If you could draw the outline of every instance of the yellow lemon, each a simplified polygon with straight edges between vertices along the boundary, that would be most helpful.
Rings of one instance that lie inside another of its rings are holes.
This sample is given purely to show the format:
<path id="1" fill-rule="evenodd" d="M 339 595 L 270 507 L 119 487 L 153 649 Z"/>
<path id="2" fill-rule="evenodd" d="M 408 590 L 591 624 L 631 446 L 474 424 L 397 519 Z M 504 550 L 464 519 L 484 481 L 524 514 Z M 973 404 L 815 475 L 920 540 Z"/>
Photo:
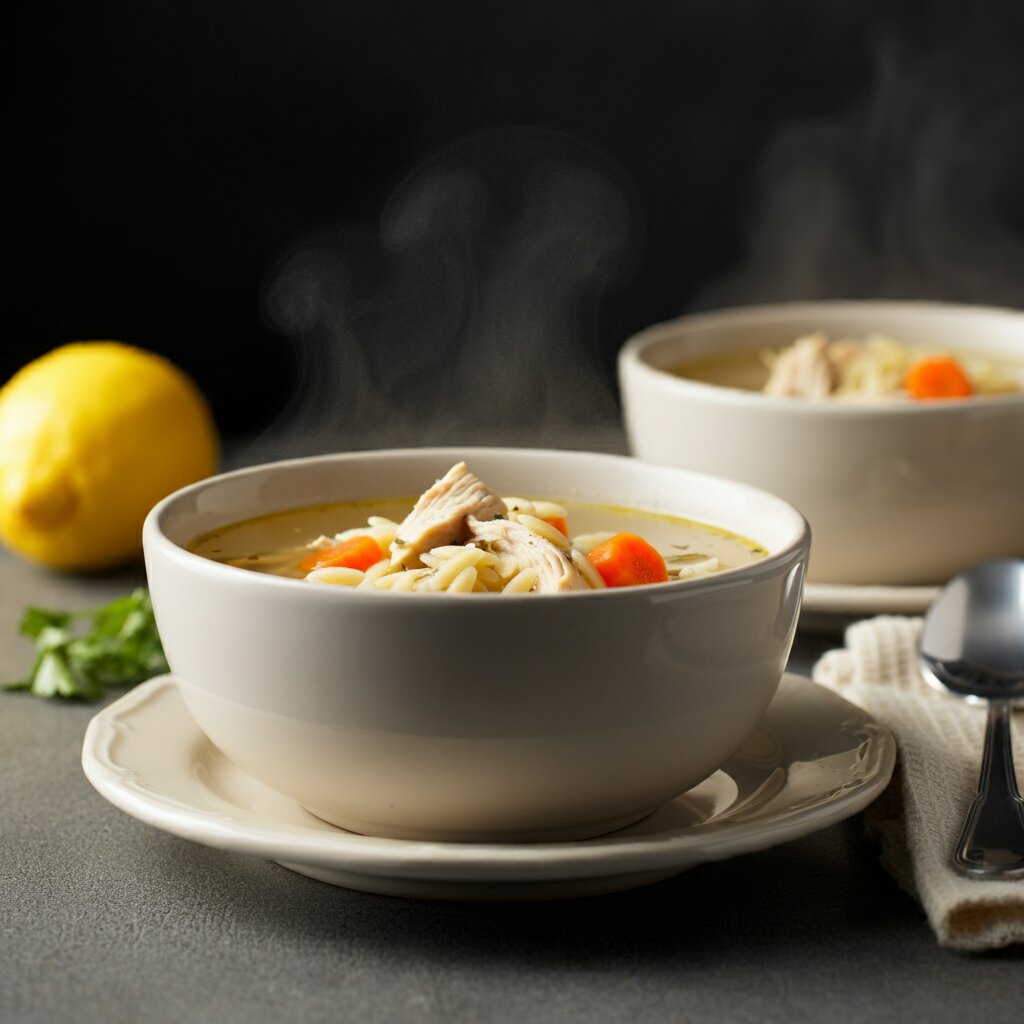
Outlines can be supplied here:
<path id="1" fill-rule="evenodd" d="M 12 550 L 53 568 L 95 571 L 124 563 L 139 554 L 144 516 L 157 501 L 175 489 L 214 472 L 218 457 L 218 438 L 209 407 L 194 382 L 165 358 L 115 341 L 88 341 L 64 345 L 23 367 L 0 391 L 0 539 Z"/>

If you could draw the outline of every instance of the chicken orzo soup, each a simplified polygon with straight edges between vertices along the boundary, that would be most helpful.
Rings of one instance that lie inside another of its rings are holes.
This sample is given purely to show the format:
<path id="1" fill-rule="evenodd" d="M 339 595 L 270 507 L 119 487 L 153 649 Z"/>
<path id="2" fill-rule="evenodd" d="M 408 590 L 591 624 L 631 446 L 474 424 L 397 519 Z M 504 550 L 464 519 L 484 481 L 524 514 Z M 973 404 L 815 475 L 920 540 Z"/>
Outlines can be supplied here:
<path id="1" fill-rule="evenodd" d="M 959 352 L 910 344 L 876 333 L 863 338 L 830 338 L 821 330 L 801 336 L 783 348 L 744 351 L 683 362 L 670 369 L 676 375 L 705 383 L 762 392 L 771 396 L 861 402 L 906 400 L 914 402 L 1018 393 L 1024 392 L 1024 363 L 979 352 Z"/>
<path id="2" fill-rule="evenodd" d="M 189 547 L 194 553 L 245 569 L 304 580 L 316 584 L 403 591 L 524 593 L 576 591 L 692 579 L 749 564 L 768 554 L 759 544 L 728 531 L 678 517 L 618 507 L 500 495 L 477 478 L 464 463 L 457 463 L 418 498 L 338 503 L 272 514 L 232 524 L 197 538 Z"/>

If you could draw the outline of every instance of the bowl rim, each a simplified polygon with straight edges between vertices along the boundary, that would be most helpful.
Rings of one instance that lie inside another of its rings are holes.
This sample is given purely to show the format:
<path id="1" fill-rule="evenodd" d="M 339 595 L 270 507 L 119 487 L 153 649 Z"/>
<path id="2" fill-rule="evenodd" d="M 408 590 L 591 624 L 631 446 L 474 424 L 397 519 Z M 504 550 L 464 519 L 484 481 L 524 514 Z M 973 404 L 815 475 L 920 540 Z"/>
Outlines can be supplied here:
<path id="1" fill-rule="evenodd" d="M 459 606 L 478 609 L 541 601 L 575 602 L 581 600 L 635 600 L 638 594 L 654 600 L 667 599 L 681 591 L 687 594 L 703 594 L 747 585 L 762 577 L 784 571 L 787 566 L 809 556 L 811 533 L 807 518 L 786 500 L 755 486 L 721 476 L 649 462 L 625 455 L 567 449 L 520 448 L 488 446 L 429 446 L 328 453 L 277 460 L 218 473 L 172 492 L 151 508 L 144 521 L 142 535 L 148 576 L 151 552 L 157 551 L 187 571 L 225 583 L 275 589 L 316 600 L 323 599 L 361 604 L 383 600 L 382 606 L 407 607 L 410 600 L 418 607 Z M 385 592 L 341 586 L 310 587 L 302 580 L 261 573 L 221 563 L 197 554 L 173 540 L 164 532 L 163 522 L 175 504 L 220 483 L 311 464 L 387 461 L 412 457 L 437 458 L 441 455 L 470 462 L 475 455 L 528 458 L 557 456 L 643 466 L 670 476 L 685 477 L 692 482 L 706 480 L 775 504 L 779 513 L 792 520 L 794 535 L 783 547 L 748 565 L 700 578 L 596 590 L 502 595 L 502 601 L 466 600 L 466 595 L 441 592 L 430 595 L 431 600 L 424 602 L 422 594 Z"/>
<path id="2" fill-rule="evenodd" d="M 768 395 L 758 392 L 680 377 L 650 363 L 646 356 L 653 347 L 676 340 L 682 343 L 691 331 L 726 326 L 782 323 L 796 316 L 867 314 L 875 310 L 880 315 L 909 315 L 920 313 L 968 318 L 974 317 L 1019 323 L 1024 343 L 1024 311 L 1011 308 L 924 300 L 859 300 L 827 299 L 738 306 L 688 314 L 648 326 L 627 339 L 618 354 L 620 386 L 624 396 L 628 390 L 626 376 L 633 376 L 679 397 L 700 398 L 722 404 L 758 408 L 801 416 L 817 415 L 827 411 L 828 416 L 845 419 L 951 416 L 965 410 L 1012 410 L 1024 403 L 1024 392 L 980 396 L 923 402 L 889 403 L 884 402 L 842 403 L 831 400 Z"/>

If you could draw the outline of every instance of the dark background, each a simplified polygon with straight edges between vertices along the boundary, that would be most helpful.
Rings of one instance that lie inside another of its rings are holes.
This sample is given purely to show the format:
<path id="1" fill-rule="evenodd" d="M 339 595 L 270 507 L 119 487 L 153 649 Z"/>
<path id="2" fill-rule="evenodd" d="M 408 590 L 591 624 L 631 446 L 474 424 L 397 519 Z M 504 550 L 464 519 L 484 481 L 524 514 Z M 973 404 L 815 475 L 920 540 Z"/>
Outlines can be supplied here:
<path id="1" fill-rule="evenodd" d="M 1020 3 L 715 2 L 587 3 L 144 3 L 24 4 L 6 18 L 2 123 L 6 166 L 6 322 L 0 349 L 0 381 L 29 359 L 67 340 L 114 337 L 169 355 L 198 380 L 229 438 L 258 431 L 308 388 L 329 345 L 335 374 L 360 361 L 353 388 L 381 387 L 380 417 L 426 388 L 445 392 L 437 363 L 482 362 L 460 355 L 494 319 L 518 326 L 492 342 L 507 366 L 536 321 L 585 356 L 610 388 L 615 350 L 631 331 L 689 309 L 762 300 L 823 296 L 904 296 L 1024 305 L 1024 23 Z M 552 281 L 552 302 L 537 312 L 530 297 Z M 318 395 L 320 403 L 352 399 L 341 384 Z M 484 277 L 497 301 L 475 298 Z M 549 341 L 524 343 L 524 362 Z"/>

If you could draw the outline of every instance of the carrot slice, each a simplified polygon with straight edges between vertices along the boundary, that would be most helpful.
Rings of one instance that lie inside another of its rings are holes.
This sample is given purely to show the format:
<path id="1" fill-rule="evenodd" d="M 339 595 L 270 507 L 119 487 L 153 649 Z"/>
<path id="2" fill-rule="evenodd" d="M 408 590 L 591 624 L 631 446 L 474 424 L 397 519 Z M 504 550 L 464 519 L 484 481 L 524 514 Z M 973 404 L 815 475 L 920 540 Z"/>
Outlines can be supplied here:
<path id="1" fill-rule="evenodd" d="M 569 528 L 567 518 L 563 516 L 551 516 L 543 519 L 543 521 L 560 531 L 564 536 L 569 537 Z"/>
<path id="2" fill-rule="evenodd" d="M 588 553 L 588 557 L 609 588 L 667 581 L 668 575 L 664 559 L 647 541 L 635 534 L 621 532 L 598 545 Z"/>
<path id="3" fill-rule="evenodd" d="M 965 397 L 971 395 L 974 390 L 969 378 L 960 363 L 954 358 L 947 356 L 941 356 L 921 360 L 912 365 L 905 376 L 904 385 L 911 398 L 918 399 L 931 399 Z"/>
<path id="4" fill-rule="evenodd" d="M 383 552 L 374 538 L 367 535 L 361 535 L 343 541 L 333 546 L 315 551 L 300 561 L 299 568 L 306 573 L 318 568 L 339 566 L 357 569 L 364 571 L 383 558 Z"/>

